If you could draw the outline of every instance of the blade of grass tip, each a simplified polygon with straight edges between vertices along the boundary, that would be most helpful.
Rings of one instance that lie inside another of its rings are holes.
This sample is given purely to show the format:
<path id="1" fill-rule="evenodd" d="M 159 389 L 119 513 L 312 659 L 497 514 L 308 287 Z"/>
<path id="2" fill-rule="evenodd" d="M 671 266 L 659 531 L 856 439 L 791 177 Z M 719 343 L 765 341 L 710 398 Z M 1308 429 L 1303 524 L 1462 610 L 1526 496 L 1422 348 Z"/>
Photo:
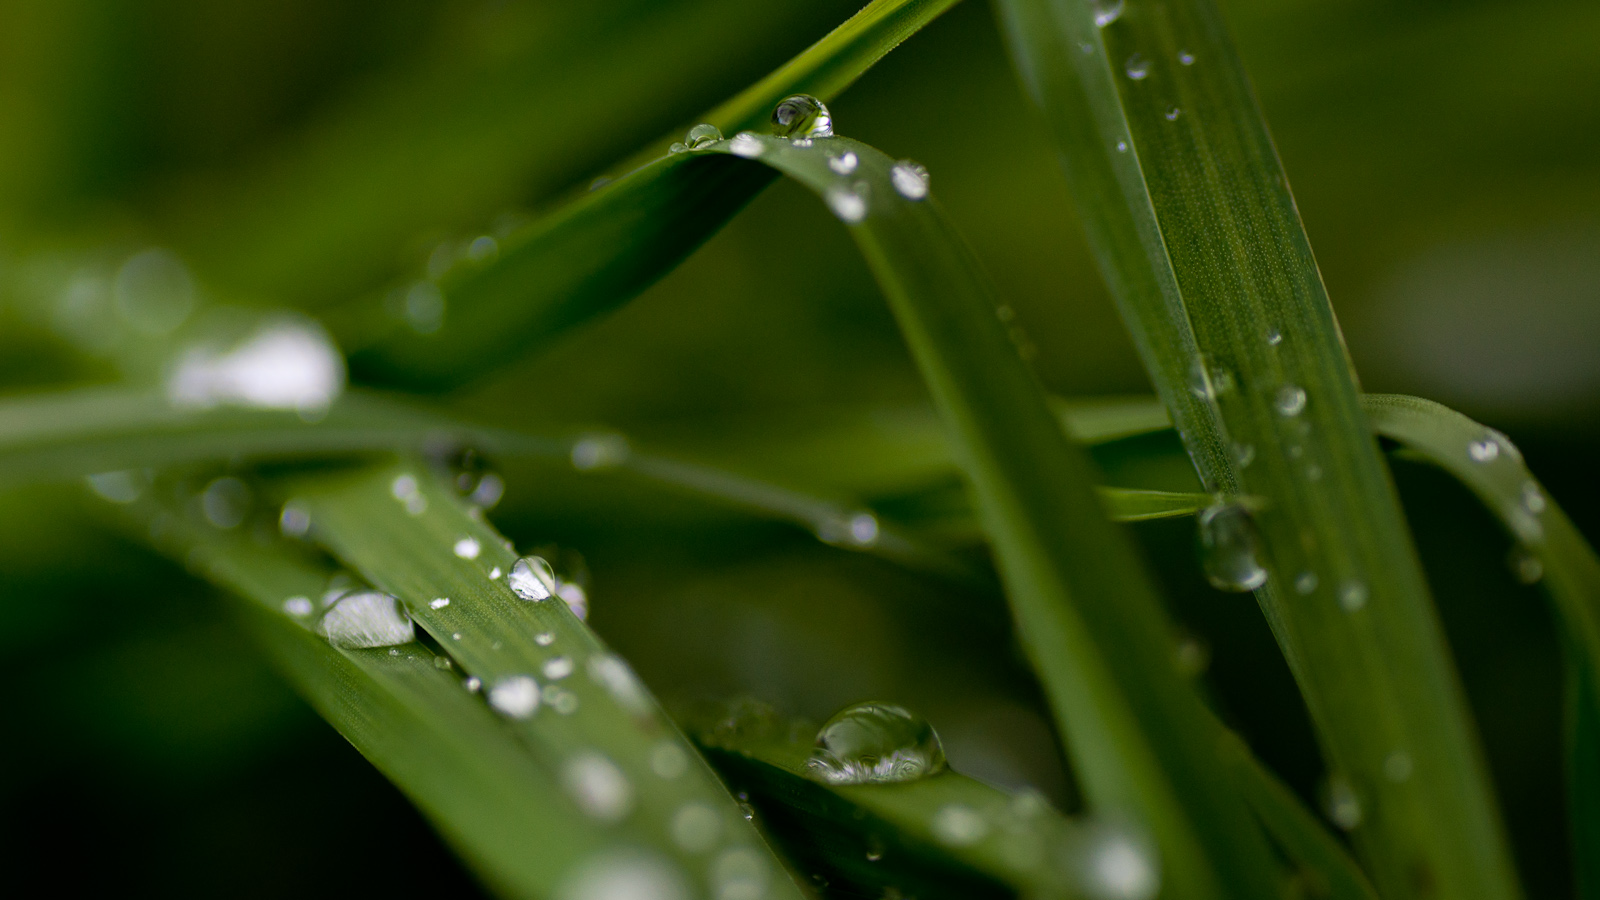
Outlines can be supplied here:
<path id="1" fill-rule="evenodd" d="M 1600 559 L 1566 514 L 1528 470 L 1519 451 L 1506 436 L 1440 404 L 1415 397 L 1371 394 L 1363 397 L 1363 407 L 1376 432 L 1451 473 L 1481 499 L 1519 545 L 1513 560 L 1515 574 L 1525 581 L 1540 581 L 1553 605 L 1560 628 L 1569 671 L 1568 736 L 1569 790 L 1572 828 L 1579 883 L 1586 896 L 1600 895 L 1600 872 L 1595 871 L 1600 854 L 1600 761 L 1595 725 L 1600 716 L 1600 602 Z"/>
<path id="2" fill-rule="evenodd" d="M 709 148 L 770 164 L 818 194 L 848 226 L 885 293 L 949 432 L 962 469 L 969 480 L 1017 621 L 1019 637 L 1042 681 L 1087 796 L 1097 812 L 1147 828 L 1161 854 L 1164 884 L 1174 897 L 1275 896 L 1275 874 L 1265 842 L 1238 795 L 1212 777 L 1223 751 L 1198 697 L 1176 672 L 1169 626 L 1128 537 L 1107 521 L 1093 487 L 1090 461 L 1062 432 L 1038 383 L 1016 352 L 995 313 L 996 303 L 969 250 L 929 196 L 926 172 L 858 142 L 838 137 L 798 135 L 799 140 L 744 134 Z"/>
<path id="3" fill-rule="evenodd" d="M 1002 0 L 999 6 L 1016 67 L 1053 129 L 1103 272 L 1206 487 L 1230 495 L 1250 493 L 1265 502 L 1257 517 L 1266 566 L 1250 563 L 1239 588 L 1258 587 L 1257 597 L 1300 684 L 1330 764 L 1364 797 L 1369 813 L 1352 835 L 1385 896 L 1513 898 L 1520 892 L 1477 738 L 1393 485 L 1360 409 L 1355 378 L 1275 150 L 1219 15 L 1208 1 Z"/>
<path id="4" fill-rule="evenodd" d="M 328 322 L 351 352 L 351 368 L 365 379 L 436 390 L 456 385 L 497 365 L 549 344 L 556 335 L 620 307 L 677 266 L 772 180 L 769 172 L 701 154 L 676 153 L 655 159 L 672 137 L 634 161 L 615 179 L 571 200 L 477 255 L 471 249 L 440 278 L 421 281 L 329 313 Z M 874 0 L 835 30 L 764 79 L 708 113 L 704 122 L 727 130 L 757 126 L 784 96 L 804 91 L 827 99 L 837 95 L 894 47 L 954 4 L 955 0 Z M 398 318 L 386 310 L 397 307 L 406 313 Z"/>
<path id="5" fill-rule="evenodd" d="M 917 778 L 865 784 L 833 783 L 808 776 L 817 728 L 805 721 L 784 719 L 760 703 L 741 701 L 690 716 L 695 740 L 733 788 L 748 793 L 769 832 L 810 869 L 823 871 L 836 890 L 915 898 L 1148 896 L 1156 890 L 1157 874 L 1136 850 L 1117 859 L 1124 868 L 1097 872 L 1092 864 L 1110 859 L 1121 835 L 1062 817 L 1037 791 L 1008 793 L 959 774 L 933 761 L 927 745 L 912 748 L 930 754 L 922 760 L 930 768 Z"/>
<path id="6" fill-rule="evenodd" d="M 190 506 L 171 498 L 157 500 L 155 486 L 122 510 L 121 521 L 132 532 L 234 596 L 244 624 L 283 674 L 317 711 L 411 799 L 488 884 L 507 897 L 550 897 L 575 879 L 573 861 L 616 854 L 650 865 L 579 814 L 516 738 L 429 648 L 412 640 L 390 648 L 338 649 L 313 630 L 319 605 L 332 573 L 327 567 L 281 541 L 266 543 L 198 521 Z"/>
<path id="7" fill-rule="evenodd" d="M 804 896 L 705 763 L 668 720 L 625 662 L 610 652 L 574 611 L 585 611 L 587 600 L 557 579 L 543 559 L 518 557 L 500 535 L 423 468 L 403 463 L 296 480 L 289 502 L 309 515 L 309 534 L 373 585 L 399 598 L 412 616 L 466 672 L 481 680 L 488 700 L 592 820 L 630 834 L 671 859 L 700 893 L 799 897 Z M 683 819 L 695 824 L 686 838 Z"/>

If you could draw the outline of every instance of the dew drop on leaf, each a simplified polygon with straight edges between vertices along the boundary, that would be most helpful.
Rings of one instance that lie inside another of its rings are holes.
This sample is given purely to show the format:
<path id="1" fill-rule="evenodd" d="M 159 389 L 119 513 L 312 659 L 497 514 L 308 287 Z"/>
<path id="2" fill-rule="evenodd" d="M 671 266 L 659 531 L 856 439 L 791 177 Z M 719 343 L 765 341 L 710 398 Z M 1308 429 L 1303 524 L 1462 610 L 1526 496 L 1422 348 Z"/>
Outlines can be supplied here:
<path id="1" fill-rule="evenodd" d="M 989 825 L 986 819 L 977 811 L 965 805 L 952 803 L 941 807 L 933 816 L 930 826 L 935 838 L 941 843 L 953 847 L 961 847 L 970 846 L 979 842 L 989 833 Z"/>
<path id="2" fill-rule="evenodd" d="M 1307 402 L 1307 395 L 1304 389 L 1295 385 L 1285 385 L 1276 392 L 1273 402 L 1274 407 L 1280 415 L 1291 418 L 1299 415 L 1305 409 Z"/>
<path id="3" fill-rule="evenodd" d="M 716 126 L 702 123 L 691 128 L 686 134 L 685 141 L 688 150 L 700 150 L 723 139 L 723 135 Z"/>
<path id="4" fill-rule="evenodd" d="M 847 151 L 843 155 L 829 158 L 829 166 L 831 170 L 840 175 L 849 175 L 857 169 L 859 160 L 855 153 Z"/>
<path id="5" fill-rule="evenodd" d="M 829 207 L 840 220 L 848 224 L 860 223 L 866 216 L 868 208 L 864 193 L 857 188 L 836 185 L 828 188 L 825 194 L 825 200 Z"/>
<path id="6" fill-rule="evenodd" d="M 1149 62 L 1138 52 L 1129 57 L 1125 64 L 1125 72 L 1129 78 L 1136 81 L 1145 79 L 1149 74 Z"/>
<path id="7" fill-rule="evenodd" d="M 1116 21 L 1122 14 L 1124 7 L 1124 0 L 1092 0 L 1091 7 L 1093 11 L 1094 21 L 1097 26 L 1103 28 Z"/>
<path id="8" fill-rule="evenodd" d="M 542 557 L 530 556 L 518 559 L 513 565 L 507 580 L 508 585 L 517 596 L 524 600 L 536 602 L 547 599 L 553 595 L 556 589 L 556 579 L 550 564 Z"/>
<path id="9" fill-rule="evenodd" d="M 806 764 L 806 774 L 814 780 L 832 784 L 862 784 L 912 781 L 942 772 L 946 765 L 945 755 L 938 735 L 926 720 L 899 706 L 887 703 L 869 702 L 851 706 L 837 713 L 822 726 L 817 735 L 815 749 Z"/>
<path id="10" fill-rule="evenodd" d="M 1198 538 L 1202 565 L 1207 578 L 1213 586 L 1225 591 L 1244 592 L 1255 590 L 1267 581 L 1268 574 L 1260 561 L 1260 541 L 1253 517 L 1242 504 L 1222 501 L 1205 508 L 1198 517 Z"/>
<path id="11" fill-rule="evenodd" d="M 749 132 L 740 132 L 729 142 L 729 149 L 732 154 L 745 158 L 750 159 L 758 157 L 764 152 L 765 147 L 757 137 Z"/>
<path id="12" fill-rule="evenodd" d="M 796 94 L 784 99 L 777 104 L 771 116 L 773 133 L 782 137 L 803 138 L 831 137 L 833 133 L 831 114 L 822 101 L 810 95 Z"/>
<path id="13" fill-rule="evenodd" d="M 533 715 L 538 709 L 540 698 L 539 686 L 533 678 L 525 675 L 513 675 L 499 680 L 489 689 L 488 698 L 489 705 L 502 714 L 515 719 L 524 719 Z"/>
<path id="14" fill-rule="evenodd" d="M 891 182 L 897 193 L 909 200 L 922 200 L 928 196 L 930 179 L 926 168 L 910 160 L 901 160 L 895 164 L 890 173 Z"/>
<path id="15" fill-rule="evenodd" d="M 633 788 L 625 775 L 610 759 L 598 753 L 582 753 L 571 759 L 562 768 L 562 784 L 579 809 L 591 817 L 606 822 L 616 822 L 627 816 L 633 805 Z"/>
<path id="16" fill-rule="evenodd" d="M 355 649 L 393 646 L 411 641 L 415 635 L 414 625 L 396 597 L 377 591 L 359 591 L 343 595 L 323 617 L 322 630 L 332 645 L 344 649 Z"/>
<path id="17" fill-rule="evenodd" d="M 697 853 L 709 850 L 717 841 L 722 825 L 721 817 L 713 807 L 703 803 L 691 802 L 683 805 L 674 813 L 670 825 L 670 831 L 675 844 L 686 852 Z"/>

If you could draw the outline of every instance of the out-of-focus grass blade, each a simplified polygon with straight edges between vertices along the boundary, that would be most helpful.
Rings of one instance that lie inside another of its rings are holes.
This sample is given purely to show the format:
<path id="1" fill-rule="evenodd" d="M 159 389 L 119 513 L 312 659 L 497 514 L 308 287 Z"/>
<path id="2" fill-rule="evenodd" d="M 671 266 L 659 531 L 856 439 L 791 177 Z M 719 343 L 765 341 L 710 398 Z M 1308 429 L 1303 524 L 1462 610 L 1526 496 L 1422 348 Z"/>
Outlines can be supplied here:
<path id="1" fill-rule="evenodd" d="M 550 897 L 572 874 L 574 862 L 615 852 L 626 858 L 634 852 L 581 815 L 515 737 L 429 648 L 415 641 L 388 649 L 336 649 L 312 630 L 308 617 L 298 618 L 285 611 L 286 601 L 298 597 L 314 602 L 327 587 L 331 570 L 285 545 L 264 543 L 200 523 L 181 503 L 155 499 L 148 493 L 126 509 L 127 521 L 159 548 L 239 599 L 244 624 L 296 689 L 369 760 L 415 802 L 487 883 L 509 897 Z"/>
<path id="2" fill-rule="evenodd" d="M 641 161 L 614 182 L 577 198 L 499 242 L 492 259 L 478 264 L 466 259 L 436 284 L 424 280 L 410 287 L 400 305 L 419 303 L 441 312 L 423 335 L 384 309 L 389 298 L 376 297 L 331 314 L 329 322 L 353 351 L 352 366 L 362 376 L 418 387 L 443 387 L 458 383 L 497 364 L 540 348 L 563 331 L 622 305 L 668 272 L 711 235 L 772 179 L 765 169 L 732 165 L 725 158 L 675 154 Z M 774 105 L 787 95 L 803 91 L 826 99 L 837 95 L 893 47 L 954 4 L 955 0 L 875 0 L 828 35 L 764 79 L 707 114 L 704 121 L 730 131 L 762 124 Z M 665 150 L 666 140 L 649 155 Z"/>
<path id="3" fill-rule="evenodd" d="M 524 600 L 509 587 L 518 557 L 505 540 L 422 468 L 399 464 L 300 480 L 289 503 L 309 514 L 311 535 L 372 584 L 401 599 L 413 618 L 464 671 L 480 680 L 491 704 L 505 713 L 508 726 L 522 737 L 546 771 L 553 772 L 575 802 L 598 823 L 620 827 L 676 861 L 699 891 L 712 895 L 754 887 L 751 895 L 803 896 L 722 785 L 659 708 L 625 662 L 613 654 L 548 585 L 544 600 Z M 694 834 L 684 837 L 683 817 L 692 819 Z"/>
<path id="4" fill-rule="evenodd" d="M 1575 879 L 1581 900 L 1595 900 L 1600 897 L 1600 692 L 1595 691 L 1592 671 L 1584 673 L 1573 667 L 1569 669 L 1567 737 L 1568 748 L 1569 808 L 1575 865 Z"/>
<path id="5" fill-rule="evenodd" d="M 1089 459 L 1065 438 L 1039 384 L 1013 348 L 995 312 L 996 303 L 970 252 L 929 195 L 926 174 L 861 143 L 833 136 L 801 141 L 745 134 L 707 149 L 752 157 L 778 169 L 819 194 L 847 224 L 883 289 L 949 431 L 958 458 L 970 482 L 1017 620 L 1019 637 L 1043 683 L 1087 797 L 1102 815 L 1127 817 L 1149 830 L 1159 848 L 1166 891 L 1180 897 L 1276 896 L 1275 871 L 1264 839 L 1237 794 L 1213 776 L 1219 763 L 1216 727 L 1173 664 L 1169 626 L 1128 537 L 1107 522 L 1095 492 Z"/>
<path id="6" fill-rule="evenodd" d="M 1025 85 L 1050 121 L 1102 270 L 1208 490 L 1263 497 L 1258 521 L 1269 579 L 1256 594 L 1301 687 L 1331 765 L 1355 784 L 1371 814 L 1353 834 L 1382 892 L 1393 897 L 1512 898 L 1520 894 L 1478 741 L 1391 480 L 1362 414 L 1354 376 L 1281 166 L 1221 18 L 1209 0 L 1102 2 L 1087 0 L 1004 0 L 999 4 L 1012 53 Z"/>

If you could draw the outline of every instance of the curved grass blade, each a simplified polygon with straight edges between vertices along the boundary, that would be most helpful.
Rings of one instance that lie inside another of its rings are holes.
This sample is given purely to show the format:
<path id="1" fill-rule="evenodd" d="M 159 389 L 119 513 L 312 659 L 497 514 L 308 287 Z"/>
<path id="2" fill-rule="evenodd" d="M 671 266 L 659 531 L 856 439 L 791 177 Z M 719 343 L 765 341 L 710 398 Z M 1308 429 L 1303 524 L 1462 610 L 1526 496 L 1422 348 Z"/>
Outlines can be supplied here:
<path id="1" fill-rule="evenodd" d="M 283 544 L 270 545 L 199 523 L 177 503 L 155 500 L 149 493 L 125 508 L 124 519 L 143 537 L 238 599 L 242 621 L 284 675 L 315 709 L 421 809 L 451 844 L 487 883 L 508 897 L 551 897 L 571 875 L 573 861 L 628 850 L 583 817 L 519 742 L 426 646 L 413 642 L 398 646 L 394 655 L 383 649 L 336 650 L 303 619 L 284 611 L 287 598 L 318 598 L 328 584 L 330 569 Z"/>
<path id="2" fill-rule="evenodd" d="M 772 180 L 768 171 L 698 154 L 675 154 L 637 161 L 613 182 L 569 201 L 559 209 L 500 241 L 494 259 L 480 264 L 465 260 L 435 283 L 422 280 L 402 291 L 402 306 L 414 302 L 443 313 L 436 322 L 430 312 L 426 335 L 384 310 L 388 297 L 371 298 L 330 315 L 328 321 L 352 352 L 351 367 L 361 377 L 421 388 L 446 388 L 550 342 L 557 334 L 621 306 L 678 265 Z M 708 113 L 704 121 L 731 130 L 759 125 L 783 96 L 803 91 L 827 99 L 840 93 L 888 51 L 950 7 L 957 0 L 875 0 L 827 36 L 754 85 Z"/>
<path id="3" fill-rule="evenodd" d="M 820 195 L 849 227 L 885 293 L 949 431 L 995 553 L 1024 647 L 1040 677 L 1087 795 L 1099 814 L 1134 820 L 1154 836 L 1170 893 L 1183 897 L 1275 896 L 1274 870 L 1264 841 L 1238 796 L 1210 776 L 1219 764 L 1215 729 L 1194 692 L 1176 674 L 1165 617 L 1127 537 L 1108 523 L 1093 491 L 1090 460 L 1064 437 L 1039 385 L 1008 340 L 976 261 L 928 194 L 925 174 L 861 143 L 835 136 L 795 142 L 781 138 L 744 135 L 708 149 L 749 156 L 778 169 Z"/>
<path id="4" fill-rule="evenodd" d="M 1270 578 L 1256 595 L 1301 687 L 1331 765 L 1355 782 L 1373 814 L 1353 835 L 1386 897 L 1512 898 L 1520 894 L 1481 752 L 1393 485 L 1360 409 L 1355 379 L 1284 175 L 1240 63 L 1210 0 L 1096 3 L 1085 0 L 1002 0 L 1000 8 L 1017 69 L 1051 124 L 1099 262 L 1158 389 L 1208 490 L 1261 496 L 1268 506 L 1258 518 Z M 1338 600 L 1346 592 L 1371 597 L 1355 614 Z"/>
<path id="5" fill-rule="evenodd" d="M 546 586 L 544 600 L 522 600 L 509 585 L 518 557 L 500 536 L 422 468 L 401 464 L 296 480 L 289 502 L 309 514 L 311 536 L 371 583 L 401 600 L 413 618 L 466 673 L 480 679 L 490 700 L 547 771 L 552 772 L 581 809 L 600 825 L 619 827 L 675 861 L 706 894 L 734 891 L 727 879 L 768 891 L 765 896 L 803 896 L 722 785 L 661 711 L 625 662 L 610 652 L 568 605 L 574 601 Z M 673 824 L 686 812 L 704 826 L 688 841 Z"/>

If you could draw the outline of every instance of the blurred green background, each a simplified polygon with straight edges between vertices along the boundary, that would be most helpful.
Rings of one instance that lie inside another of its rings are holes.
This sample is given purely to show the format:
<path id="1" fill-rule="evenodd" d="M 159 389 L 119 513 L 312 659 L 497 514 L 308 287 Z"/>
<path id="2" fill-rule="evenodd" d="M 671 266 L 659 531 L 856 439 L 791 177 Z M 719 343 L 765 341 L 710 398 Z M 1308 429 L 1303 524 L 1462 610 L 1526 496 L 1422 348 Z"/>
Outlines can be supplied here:
<path id="1" fill-rule="evenodd" d="M 799 51 L 857 8 L 840 0 L 621 0 L 584 4 L 506 0 L 234 0 L 9 0 L 0 4 L 0 392 L 115 379 L 130 371 L 94 315 L 68 303 L 73 272 L 108 270 L 144 246 L 170 247 L 189 267 L 199 295 L 213 302 L 318 309 L 417 277 L 435 244 L 538 212 Z M 1508 432 L 1592 541 L 1600 532 L 1592 468 L 1600 437 L 1600 6 L 1589 0 L 1228 0 L 1222 3 L 1275 136 L 1365 388 L 1428 395 Z M 12 881 L 171 895 L 477 890 L 406 801 L 272 676 L 203 584 L 98 525 L 78 485 L 38 485 L 0 495 L 0 651 L 10 671 L 0 796 L 16 830 L 0 853 Z M 931 718 L 956 768 L 1004 785 L 1034 784 L 1069 808 L 1074 793 L 996 597 L 822 545 L 798 529 L 739 517 L 678 492 L 546 466 L 517 465 L 494 521 L 522 546 L 554 541 L 582 550 L 593 573 L 593 622 L 669 704 L 746 692 L 817 720 L 856 699 L 895 699 Z M 642 445 L 716 460 L 744 472 L 846 492 L 859 482 L 848 459 L 807 459 L 806 435 L 845 421 L 881 431 L 924 411 L 925 395 L 871 279 L 842 228 L 801 188 L 777 183 L 681 268 L 621 312 L 446 399 L 453 409 L 524 429 L 618 428 Z M 920 162 L 1036 346 L 1039 374 L 1060 394 L 1144 393 L 1149 387 L 1090 260 L 1050 144 L 1017 88 L 986 4 L 971 0 L 895 51 L 832 107 L 837 130 Z M 1432 471 L 1400 463 L 1396 472 L 1493 764 L 1523 870 L 1535 897 L 1569 894 L 1560 790 L 1560 666 L 1544 603 L 1505 569 L 1508 542 L 1464 490 Z M 1195 566 L 1191 521 L 1137 527 L 1181 622 L 1209 652 L 1208 686 L 1227 717 L 1298 790 L 1315 799 L 1322 768 L 1294 686 L 1251 599 L 1210 591 Z M 1155 438 L 1123 453 L 1156 457 L 1156 478 L 1184 484 Z M 62 851 L 87 857 L 70 870 L 51 863 Z"/>

